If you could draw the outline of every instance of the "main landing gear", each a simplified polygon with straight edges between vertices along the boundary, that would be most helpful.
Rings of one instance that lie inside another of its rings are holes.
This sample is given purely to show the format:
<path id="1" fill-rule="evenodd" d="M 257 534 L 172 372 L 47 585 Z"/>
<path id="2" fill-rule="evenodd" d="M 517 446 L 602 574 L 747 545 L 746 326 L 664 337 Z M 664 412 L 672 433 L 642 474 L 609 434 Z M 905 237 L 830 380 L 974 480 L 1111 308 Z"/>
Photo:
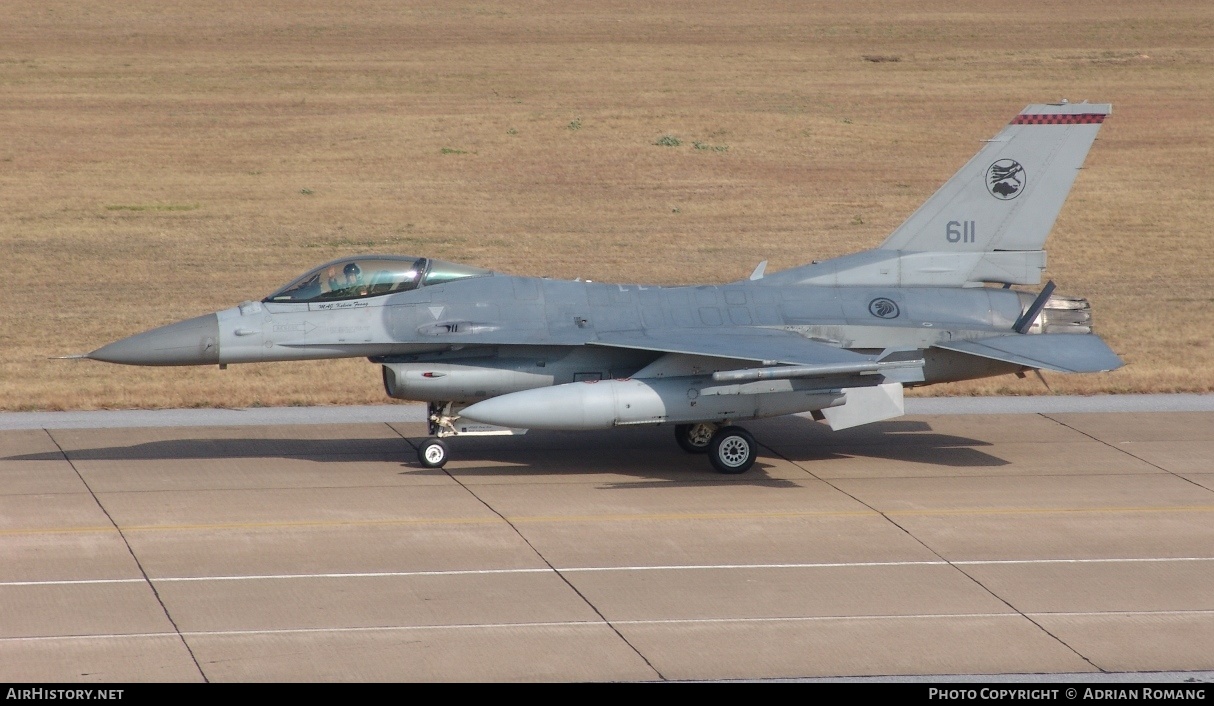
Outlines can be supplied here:
<path id="1" fill-rule="evenodd" d="M 711 464 L 719 472 L 725 474 L 740 474 L 749 470 L 756 460 L 757 452 L 757 443 L 752 435 L 744 428 L 731 425 L 721 427 L 715 424 L 701 423 L 675 425 L 675 438 L 681 448 L 689 453 L 697 454 L 708 453 Z"/>
<path id="2" fill-rule="evenodd" d="M 699 423 L 697 424 L 680 424 L 675 426 L 675 438 L 680 447 L 688 453 L 697 454 L 708 453 L 712 436 L 719 426 L 711 423 Z"/>

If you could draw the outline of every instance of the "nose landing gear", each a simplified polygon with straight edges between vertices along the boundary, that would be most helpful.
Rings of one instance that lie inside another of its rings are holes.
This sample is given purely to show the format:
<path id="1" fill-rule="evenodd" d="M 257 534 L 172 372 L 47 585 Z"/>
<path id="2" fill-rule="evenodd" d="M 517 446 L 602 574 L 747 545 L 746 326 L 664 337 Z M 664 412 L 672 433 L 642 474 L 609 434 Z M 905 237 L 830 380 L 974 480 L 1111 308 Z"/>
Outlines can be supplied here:
<path id="1" fill-rule="evenodd" d="M 418 447 L 418 458 L 419 462 L 423 467 L 430 468 L 441 468 L 447 462 L 449 455 L 449 451 L 446 443 L 442 440 L 438 438 L 429 438 Z"/>
<path id="2" fill-rule="evenodd" d="M 468 422 L 460 419 L 459 414 L 466 405 L 454 402 L 430 402 L 428 406 L 428 430 L 430 437 L 422 441 L 417 448 L 419 464 L 427 468 L 442 468 L 450 458 L 450 449 L 444 440 L 460 436 L 486 436 L 519 435 L 526 433 L 527 429 L 515 429 Z"/>

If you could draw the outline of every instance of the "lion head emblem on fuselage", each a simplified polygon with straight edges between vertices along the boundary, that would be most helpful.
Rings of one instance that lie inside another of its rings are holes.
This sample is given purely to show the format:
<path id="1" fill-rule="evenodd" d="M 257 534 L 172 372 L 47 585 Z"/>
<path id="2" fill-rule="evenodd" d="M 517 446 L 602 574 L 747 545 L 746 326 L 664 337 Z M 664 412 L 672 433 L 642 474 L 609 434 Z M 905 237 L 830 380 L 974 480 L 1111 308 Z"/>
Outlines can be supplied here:
<path id="1" fill-rule="evenodd" d="M 896 318 L 901 314 L 898 306 L 895 302 L 887 298 L 881 297 L 872 300 L 869 304 L 869 310 L 872 315 L 879 318 L 888 319 Z"/>

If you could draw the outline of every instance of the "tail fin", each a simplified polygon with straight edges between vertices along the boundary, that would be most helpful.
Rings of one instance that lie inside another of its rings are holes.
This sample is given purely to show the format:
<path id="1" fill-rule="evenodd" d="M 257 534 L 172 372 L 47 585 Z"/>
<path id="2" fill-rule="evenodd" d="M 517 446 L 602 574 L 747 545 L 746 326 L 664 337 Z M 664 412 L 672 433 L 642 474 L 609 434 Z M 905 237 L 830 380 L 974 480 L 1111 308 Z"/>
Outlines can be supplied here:
<path id="1" fill-rule="evenodd" d="M 885 240 L 878 249 L 841 257 L 767 277 L 773 284 L 784 280 L 826 284 L 907 285 L 957 286 L 987 282 L 1010 284 L 1039 284 L 1045 265 L 1044 244 L 1105 117 L 1111 113 L 1111 104 L 1030 104 Z"/>
<path id="2" fill-rule="evenodd" d="M 880 249 L 919 252 L 981 252 L 1041 250 L 1104 119 L 1112 112 L 1110 104 L 1071 104 L 1029 105 L 888 238 Z"/>

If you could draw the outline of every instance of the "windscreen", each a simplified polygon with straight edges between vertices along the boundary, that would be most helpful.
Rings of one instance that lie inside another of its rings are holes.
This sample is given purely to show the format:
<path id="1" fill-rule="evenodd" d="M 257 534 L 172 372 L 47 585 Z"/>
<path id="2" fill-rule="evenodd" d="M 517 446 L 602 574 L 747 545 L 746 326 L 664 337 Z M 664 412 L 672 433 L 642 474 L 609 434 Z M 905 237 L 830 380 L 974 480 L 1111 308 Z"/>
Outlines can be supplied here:
<path id="1" fill-rule="evenodd" d="M 391 257 L 364 257 L 338 261 L 324 265 L 298 278 L 264 300 L 268 302 L 310 302 L 343 300 L 377 296 L 412 290 L 419 286 L 428 264 L 427 258 Z"/>

